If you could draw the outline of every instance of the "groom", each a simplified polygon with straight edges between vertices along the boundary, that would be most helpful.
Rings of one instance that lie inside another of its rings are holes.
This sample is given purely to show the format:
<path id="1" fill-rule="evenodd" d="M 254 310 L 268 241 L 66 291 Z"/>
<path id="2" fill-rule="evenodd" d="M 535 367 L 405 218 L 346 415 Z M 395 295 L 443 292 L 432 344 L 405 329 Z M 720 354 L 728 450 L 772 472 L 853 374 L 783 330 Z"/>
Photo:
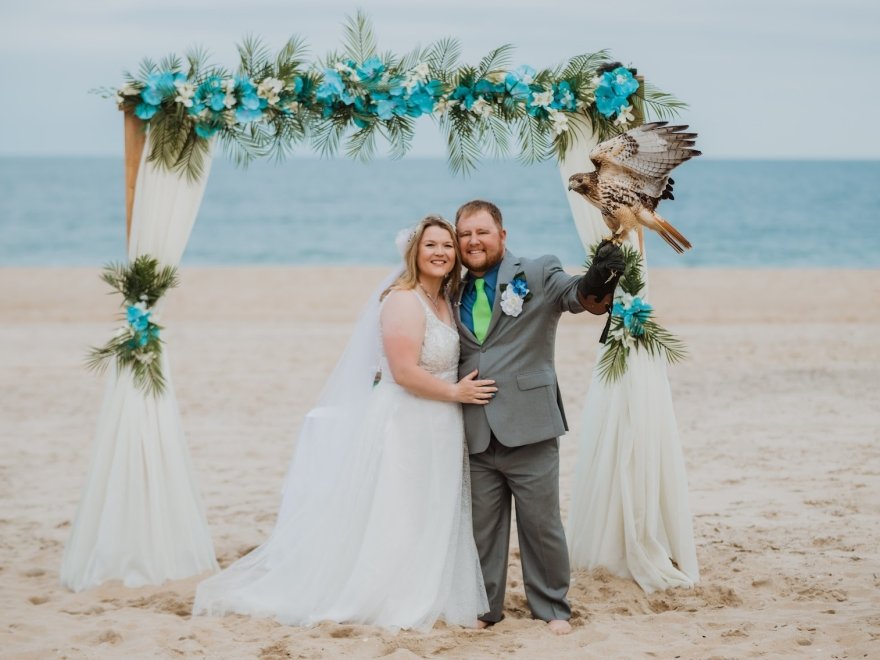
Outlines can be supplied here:
<path id="1" fill-rule="evenodd" d="M 478 370 L 481 378 L 494 378 L 499 392 L 487 406 L 463 405 L 465 429 L 470 457 L 474 535 L 480 557 L 490 608 L 481 618 L 481 628 L 502 620 L 507 573 L 512 497 L 515 505 L 525 591 L 533 617 L 547 621 L 554 634 L 569 633 L 571 611 L 566 598 L 570 577 L 567 546 L 559 509 L 559 468 L 558 437 L 568 430 L 553 361 L 556 329 L 562 312 L 603 314 L 608 311 L 616 282 L 625 265 L 619 248 L 610 243 L 601 245 L 587 274 L 582 277 L 566 275 L 557 258 L 549 255 L 532 260 L 520 258 L 505 250 L 506 233 L 499 208 L 488 201 L 474 200 L 463 205 L 456 213 L 456 231 L 464 265 L 469 270 L 456 297 L 456 319 L 461 341 L 460 375 Z"/>

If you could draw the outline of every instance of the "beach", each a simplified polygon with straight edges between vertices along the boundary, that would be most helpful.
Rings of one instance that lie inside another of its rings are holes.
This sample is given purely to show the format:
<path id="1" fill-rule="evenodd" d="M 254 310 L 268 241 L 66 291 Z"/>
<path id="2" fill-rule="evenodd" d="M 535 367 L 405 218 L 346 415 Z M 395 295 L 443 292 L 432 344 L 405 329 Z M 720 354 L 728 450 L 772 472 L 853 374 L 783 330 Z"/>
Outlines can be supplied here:
<path id="1" fill-rule="evenodd" d="M 528 614 L 514 533 L 505 619 L 485 632 L 438 625 L 428 634 L 326 623 L 310 628 L 292 628 L 263 619 L 189 617 L 195 588 L 202 576 L 133 590 L 112 582 L 82 593 L 67 592 L 57 581 L 61 557 L 84 482 L 106 379 L 83 368 L 87 347 L 103 344 L 116 329 L 119 300 L 99 278 L 98 268 L 0 268 L 0 616 L 0 656 L 7 658 L 398 658 L 635 658 L 856 658 L 880 656 L 880 341 L 880 270 L 652 269 L 649 292 L 660 322 L 688 342 L 690 358 L 668 369 L 687 466 L 701 579 L 695 589 L 644 594 L 635 583 L 600 570 L 574 572 L 571 592 L 573 634 L 557 638 Z M 185 267 L 162 312 L 174 384 L 220 565 L 224 567 L 263 541 L 273 526 L 283 480 L 299 427 L 346 342 L 360 306 L 388 269 L 372 267 Z M 557 371 L 571 430 L 561 441 L 562 519 L 567 516 L 583 406 L 604 318 L 564 315 L 557 336 Z"/>

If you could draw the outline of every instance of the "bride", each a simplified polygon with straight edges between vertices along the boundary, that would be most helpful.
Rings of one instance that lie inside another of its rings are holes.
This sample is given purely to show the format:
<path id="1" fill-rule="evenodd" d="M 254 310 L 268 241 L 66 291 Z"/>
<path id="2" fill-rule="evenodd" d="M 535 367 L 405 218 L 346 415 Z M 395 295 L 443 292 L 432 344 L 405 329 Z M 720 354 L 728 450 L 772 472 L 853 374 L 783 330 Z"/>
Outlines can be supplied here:
<path id="1" fill-rule="evenodd" d="M 472 626 L 488 606 L 471 525 L 469 478 L 460 403 L 486 404 L 495 393 L 494 381 L 476 379 L 476 372 L 457 380 L 459 341 L 447 295 L 460 281 L 460 264 L 453 227 L 440 217 L 430 215 L 398 240 L 405 264 L 372 297 L 356 326 L 353 338 L 326 385 L 317 406 L 306 416 L 284 487 L 280 510 L 274 530 L 263 545 L 198 586 L 193 614 L 223 615 L 231 612 L 272 618 L 289 625 L 310 625 L 325 620 L 400 628 L 430 629 L 439 617 L 448 623 Z M 374 386 L 378 366 L 382 379 Z"/>

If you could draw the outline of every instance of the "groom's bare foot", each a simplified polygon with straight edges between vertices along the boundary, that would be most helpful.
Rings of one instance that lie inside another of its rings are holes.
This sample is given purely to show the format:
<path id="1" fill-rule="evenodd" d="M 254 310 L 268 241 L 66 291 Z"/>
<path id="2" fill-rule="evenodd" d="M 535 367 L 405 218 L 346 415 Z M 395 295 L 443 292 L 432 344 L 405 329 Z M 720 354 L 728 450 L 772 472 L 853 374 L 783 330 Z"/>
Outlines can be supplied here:
<path id="1" fill-rule="evenodd" d="M 564 635 L 569 634 L 572 630 L 570 623 L 566 620 L 552 620 L 548 622 L 548 627 L 554 634 L 559 635 Z"/>

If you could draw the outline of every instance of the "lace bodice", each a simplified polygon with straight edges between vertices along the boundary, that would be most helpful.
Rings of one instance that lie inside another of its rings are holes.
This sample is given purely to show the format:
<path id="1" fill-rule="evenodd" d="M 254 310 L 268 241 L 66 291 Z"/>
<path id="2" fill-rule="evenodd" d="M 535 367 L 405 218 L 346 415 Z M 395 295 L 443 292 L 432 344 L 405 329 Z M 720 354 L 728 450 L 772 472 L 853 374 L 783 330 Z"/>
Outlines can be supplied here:
<path id="1" fill-rule="evenodd" d="M 415 296 L 421 304 L 425 315 L 425 333 L 420 354 L 419 365 L 431 374 L 449 382 L 457 382 L 458 378 L 459 348 L 459 339 L 457 330 L 443 322 L 435 313 L 426 300 L 414 290 L 407 293 Z M 389 382 L 394 382 L 383 348 L 381 362 L 382 380 Z"/>

